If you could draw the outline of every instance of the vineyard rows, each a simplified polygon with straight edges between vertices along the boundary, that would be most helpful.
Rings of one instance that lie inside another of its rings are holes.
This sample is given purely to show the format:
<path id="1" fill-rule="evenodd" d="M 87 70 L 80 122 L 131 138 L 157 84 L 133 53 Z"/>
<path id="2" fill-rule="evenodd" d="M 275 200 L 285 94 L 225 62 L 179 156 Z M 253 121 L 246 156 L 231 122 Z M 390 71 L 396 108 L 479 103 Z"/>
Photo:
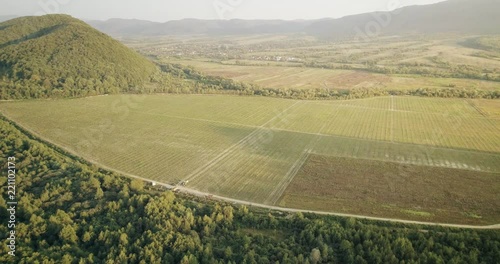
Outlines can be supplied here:
<path id="1" fill-rule="evenodd" d="M 485 116 L 479 101 L 474 104 L 461 99 L 435 99 L 408 97 L 386 97 L 347 101 L 299 101 L 257 97 L 162 95 L 144 96 L 122 108 L 116 108 L 124 99 L 133 101 L 133 96 L 111 96 L 69 100 L 10 102 L 0 104 L 0 111 L 8 117 L 44 137 L 73 150 L 88 159 L 119 170 L 160 182 L 175 184 L 187 180 L 189 187 L 210 193 L 261 203 L 275 204 L 290 182 L 311 154 L 387 161 L 399 163 L 492 172 L 500 172 L 500 116 Z"/>

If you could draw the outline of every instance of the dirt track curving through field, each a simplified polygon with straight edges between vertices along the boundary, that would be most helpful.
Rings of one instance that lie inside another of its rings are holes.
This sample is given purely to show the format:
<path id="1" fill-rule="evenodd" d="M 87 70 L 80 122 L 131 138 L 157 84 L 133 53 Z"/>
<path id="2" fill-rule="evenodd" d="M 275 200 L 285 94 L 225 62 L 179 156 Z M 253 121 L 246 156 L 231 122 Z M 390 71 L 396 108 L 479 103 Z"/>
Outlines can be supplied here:
<path id="1" fill-rule="evenodd" d="M 469 229 L 500 229 L 500 224 L 484 226 L 465 225 L 457 224 L 438 223 L 430 222 L 424 222 L 408 220 L 387 218 L 375 217 L 359 215 L 338 213 L 321 211 L 315 211 L 299 209 L 287 208 L 280 207 L 267 205 L 263 204 L 257 204 L 246 201 L 224 197 L 202 192 L 188 188 L 184 187 L 176 187 L 178 191 L 188 194 L 200 197 L 205 197 L 209 196 L 213 199 L 232 203 L 242 205 L 246 205 L 266 209 L 284 212 L 295 213 L 301 212 L 302 213 L 309 213 L 321 215 L 327 215 L 345 217 L 350 217 L 354 218 L 398 223 L 422 225 L 447 227 Z"/>
<path id="2" fill-rule="evenodd" d="M 480 226 L 431 222 L 425 222 L 408 220 L 387 218 L 359 215 L 320 211 L 286 208 L 281 207 L 255 203 L 216 195 L 181 186 L 175 186 L 170 184 L 162 183 L 118 170 L 95 161 L 86 159 L 82 157 L 74 151 L 68 148 L 54 142 L 46 138 L 26 127 L 20 124 L 15 122 L 3 113 L 2 115 L 29 133 L 43 143 L 48 143 L 57 147 L 67 152 L 88 162 L 104 169 L 110 171 L 129 177 L 149 182 L 153 182 L 170 190 L 176 189 L 182 193 L 204 198 L 209 197 L 212 199 L 237 204 L 283 212 L 296 213 L 309 213 L 321 215 L 328 215 L 333 216 L 348 217 L 378 221 L 383 221 L 396 223 L 444 227 L 468 229 L 478 229 L 489 230 L 500 229 L 500 224 Z"/>

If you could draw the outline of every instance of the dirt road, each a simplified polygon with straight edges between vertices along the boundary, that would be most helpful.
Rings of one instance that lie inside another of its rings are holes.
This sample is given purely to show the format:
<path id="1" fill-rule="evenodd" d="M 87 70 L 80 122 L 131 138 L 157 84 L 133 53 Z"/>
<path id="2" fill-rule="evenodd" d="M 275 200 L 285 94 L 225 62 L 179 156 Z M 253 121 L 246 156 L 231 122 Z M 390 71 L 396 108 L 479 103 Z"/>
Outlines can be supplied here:
<path id="1" fill-rule="evenodd" d="M 322 215 L 327 215 L 345 217 L 350 217 L 355 218 L 390 222 L 408 224 L 435 226 L 459 228 L 468 229 L 500 229 L 500 224 L 484 226 L 465 225 L 455 224 L 424 222 L 407 220 L 387 218 L 375 217 L 359 215 L 347 214 L 331 212 L 306 210 L 289 208 L 284 208 L 280 207 L 254 203 L 210 194 L 191 189 L 184 187 L 177 187 L 177 190 L 184 193 L 200 197 L 205 197 L 209 196 L 213 199 L 237 204 L 267 209 L 284 212 L 288 212 L 295 213 L 299 212 L 304 213 L 310 213 Z"/>

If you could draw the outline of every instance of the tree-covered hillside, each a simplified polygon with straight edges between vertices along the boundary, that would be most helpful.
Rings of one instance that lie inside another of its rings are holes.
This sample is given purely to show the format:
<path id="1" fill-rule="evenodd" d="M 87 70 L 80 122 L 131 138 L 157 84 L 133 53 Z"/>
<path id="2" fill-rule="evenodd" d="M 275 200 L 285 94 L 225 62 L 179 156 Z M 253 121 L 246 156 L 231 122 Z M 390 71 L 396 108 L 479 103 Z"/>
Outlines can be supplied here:
<path id="1" fill-rule="evenodd" d="M 500 258 L 500 232 L 496 230 L 479 231 L 382 223 L 344 218 L 297 214 L 287 214 L 220 203 L 214 201 L 178 196 L 171 192 L 146 185 L 141 181 L 125 178 L 115 173 L 104 171 L 41 141 L 22 131 L 4 118 L 0 118 L 0 159 L 5 162 L 11 156 L 16 168 L 16 193 L 17 207 L 15 227 L 15 249 L 6 246 L 11 229 L 7 225 L 9 214 L 6 207 L 7 189 L 3 188 L 0 197 L 0 240 L 4 242 L 0 247 L 0 263 L 179 263 L 184 264 L 203 263 L 395 263 L 497 263 Z M 0 186 L 7 186 L 6 172 L 0 175 Z M 7 171 L 7 162 L 1 167 Z"/>
<path id="2" fill-rule="evenodd" d="M 94 29 L 83 22 L 66 15 L 48 15 L 39 17 L 23 17 L 0 23 L 0 99 L 9 99 L 81 96 L 110 93 L 138 91 L 148 81 L 150 77 L 157 69 L 155 64 L 108 36 Z"/>

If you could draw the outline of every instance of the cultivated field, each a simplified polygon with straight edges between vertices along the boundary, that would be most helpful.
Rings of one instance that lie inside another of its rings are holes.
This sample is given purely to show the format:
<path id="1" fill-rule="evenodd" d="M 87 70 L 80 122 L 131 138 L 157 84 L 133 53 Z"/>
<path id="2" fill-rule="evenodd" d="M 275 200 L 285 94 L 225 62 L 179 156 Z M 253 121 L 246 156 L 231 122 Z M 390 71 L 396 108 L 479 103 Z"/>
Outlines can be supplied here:
<path id="1" fill-rule="evenodd" d="M 199 60 L 171 60 L 170 63 L 177 63 L 186 66 L 191 66 L 207 75 L 223 77 L 246 83 L 254 83 L 266 88 L 297 89 L 314 89 L 318 88 L 331 89 L 341 89 L 374 88 L 394 90 L 408 90 L 422 88 L 430 88 L 443 89 L 452 87 L 459 89 L 495 90 L 500 88 L 500 83 L 491 81 L 451 78 L 437 78 L 405 74 L 394 74 L 390 75 L 375 73 L 359 70 L 326 69 L 316 68 L 298 67 L 298 65 L 293 65 L 278 63 L 265 64 L 247 61 L 247 65 L 236 65 L 234 61 L 215 62 Z"/>
<path id="2" fill-rule="evenodd" d="M 197 69 L 208 75 L 220 76 L 244 82 L 258 84 L 265 88 L 302 89 L 320 88 L 333 89 L 374 88 L 397 90 L 428 88 L 442 89 L 449 88 L 471 90 L 498 90 L 500 86 L 500 51 L 497 46 L 487 47 L 483 43 L 492 43 L 498 45 L 498 38 L 458 35 L 425 36 L 385 37 L 372 38 L 368 41 L 347 40 L 336 42 L 324 41 L 301 35 L 280 35 L 229 36 L 214 38 L 200 36 L 157 38 L 142 40 L 123 40 L 125 44 L 147 55 L 151 56 L 161 63 L 177 63 Z"/>
<path id="3" fill-rule="evenodd" d="M 282 207 L 293 207 L 311 210 L 334 210 L 338 212 L 365 214 L 376 216 L 390 216 L 402 219 L 419 219 L 423 221 L 435 221 L 444 222 L 451 221 L 476 224 L 481 223 L 496 223 L 500 214 L 500 200 L 497 195 L 500 188 L 500 174 L 488 173 L 454 169 L 414 165 L 402 165 L 397 163 L 368 160 L 311 155 L 307 161 L 286 190 L 279 203 Z"/>
<path id="4" fill-rule="evenodd" d="M 456 177 L 444 177 L 455 172 L 477 179 L 476 187 L 490 194 L 499 193 L 500 153 L 500 116 L 494 109 L 500 108 L 499 101 L 452 99 L 436 99 L 412 97 L 386 97 L 347 101 L 304 101 L 257 97 L 181 95 L 158 95 L 138 96 L 123 95 L 94 97 L 81 99 L 8 102 L 0 102 L 0 112 L 43 137 L 72 150 L 85 158 L 109 167 L 156 181 L 175 184 L 181 181 L 189 181 L 187 187 L 233 198 L 273 205 L 286 201 L 291 189 L 286 189 L 304 170 L 316 155 L 368 160 L 379 164 L 422 165 L 422 172 L 433 177 L 435 171 L 442 183 L 441 187 L 456 181 Z M 493 212 L 488 218 L 468 218 L 482 223 L 500 219 L 500 214 Z M 476 202 L 478 209 L 467 208 L 467 212 L 483 212 L 481 195 Z M 367 207 L 353 205 L 352 212 L 360 213 Z M 467 194 L 468 190 L 457 185 L 456 193 Z M 423 203 L 421 211 L 433 211 Z M 398 195 L 406 195 L 406 191 L 397 189 Z M 462 210 L 451 203 L 452 210 Z M 286 206 L 295 206 L 293 202 L 286 202 Z M 413 208 L 411 204 L 405 204 L 404 208 Z M 379 178 L 378 174 L 364 176 Z M 333 206 L 324 210 L 338 210 Z M 434 188 L 432 183 L 425 188 Z M 431 189 L 435 193 L 441 189 Z M 451 221 L 459 221 L 455 216 Z"/>

